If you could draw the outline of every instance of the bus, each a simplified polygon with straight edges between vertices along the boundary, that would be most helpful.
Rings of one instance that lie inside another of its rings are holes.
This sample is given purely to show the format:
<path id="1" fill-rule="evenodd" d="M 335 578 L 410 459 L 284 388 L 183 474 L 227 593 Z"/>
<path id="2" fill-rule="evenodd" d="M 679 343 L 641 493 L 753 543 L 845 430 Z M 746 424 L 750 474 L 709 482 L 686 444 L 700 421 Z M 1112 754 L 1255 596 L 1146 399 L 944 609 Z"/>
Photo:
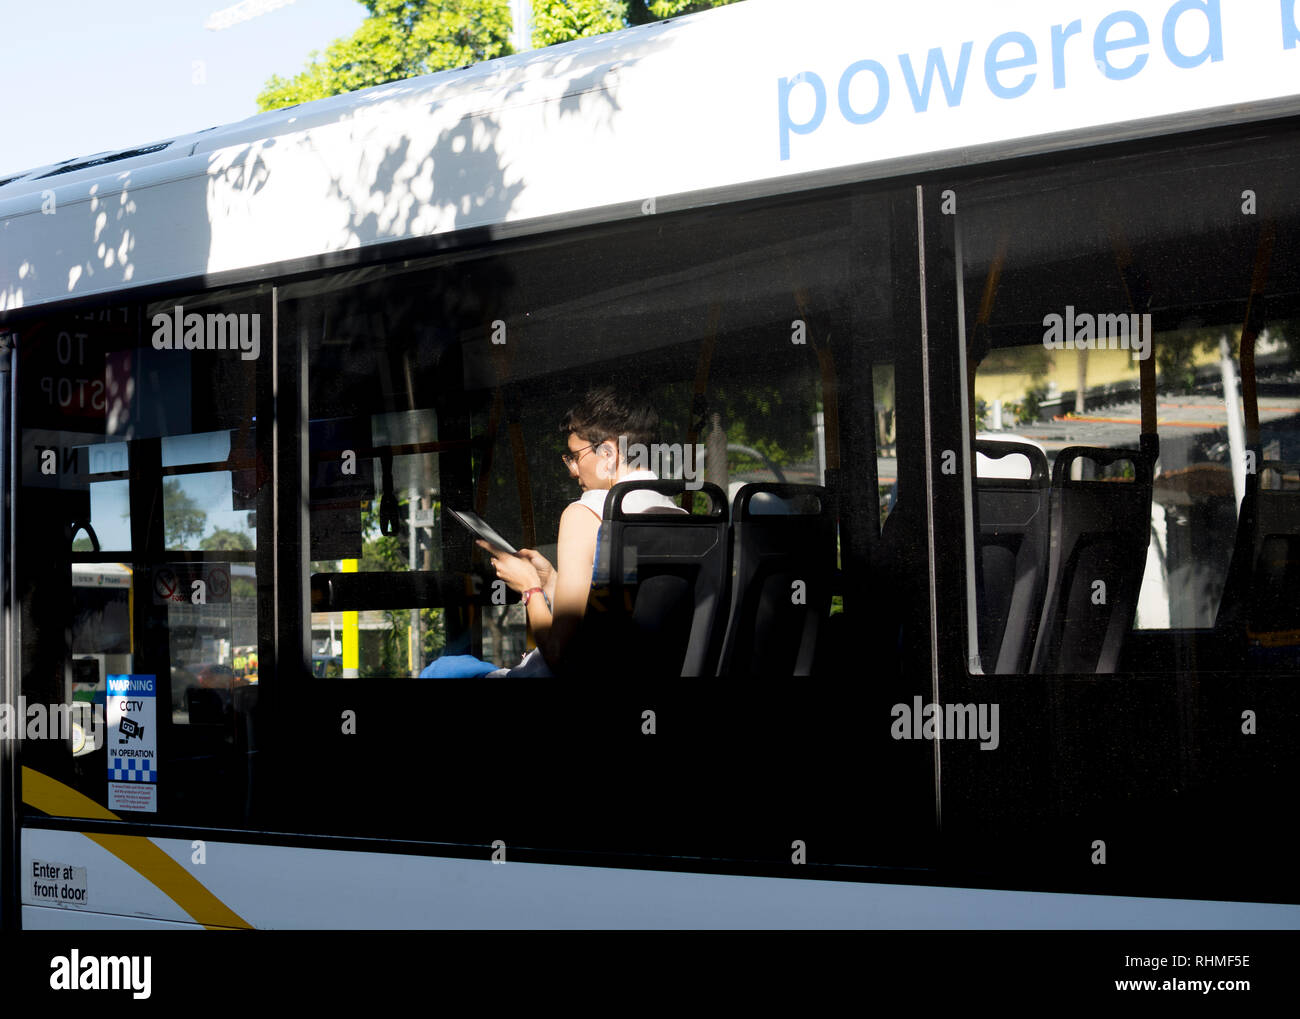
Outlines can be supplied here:
<path id="1" fill-rule="evenodd" d="M 1300 15 L 1293 4 L 1171 0 L 879 4 L 747 2 L 266 113 L 232 125 L 0 177 L 0 335 L 4 438 L 3 922 L 11 928 L 664 927 L 1295 927 L 1300 924 L 1290 808 L 1300 775 L 1300 227 Z M 579 495 L 564 462 L 563 413 L 594 388 L 613 384 L 645 396 L 658 410 L 657 486 L 687 513 L 627 515 L 621 488 L 606 503 L 585 634 L 602 650 L 550 678 L 435 678 L 437 663 L 461 654 L 509 667 L 533 644 L 523 607 L 450 511 L 475 513 L 515 546 L 553 555 L 560 512 Z M 80 733 L 34 723 L 80 700 Z"/>

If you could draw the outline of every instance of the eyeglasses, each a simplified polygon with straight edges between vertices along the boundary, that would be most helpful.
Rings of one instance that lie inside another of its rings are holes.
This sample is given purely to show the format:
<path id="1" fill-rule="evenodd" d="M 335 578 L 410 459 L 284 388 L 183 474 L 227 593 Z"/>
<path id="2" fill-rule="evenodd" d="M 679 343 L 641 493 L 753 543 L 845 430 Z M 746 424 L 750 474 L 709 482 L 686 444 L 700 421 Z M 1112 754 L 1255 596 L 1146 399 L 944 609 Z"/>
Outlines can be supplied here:
<path id="1" fill-rule="evenodd" d="M 600 443 L 594 443 L 576 451 L 568 452 L 560 455 L 566 467 L 571 469 L 575 467 L 580 460 L 582 455 L 587 451 L 594 449 Z"/>

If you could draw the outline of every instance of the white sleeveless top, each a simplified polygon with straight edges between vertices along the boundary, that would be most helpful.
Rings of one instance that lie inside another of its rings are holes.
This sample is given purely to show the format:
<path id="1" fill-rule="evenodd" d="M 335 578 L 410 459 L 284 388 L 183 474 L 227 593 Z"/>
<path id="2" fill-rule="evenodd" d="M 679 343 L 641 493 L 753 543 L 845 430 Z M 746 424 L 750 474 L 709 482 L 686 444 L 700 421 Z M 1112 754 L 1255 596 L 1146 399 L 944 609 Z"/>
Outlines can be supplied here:
<path id="1" fill-rule="evenodd" d="M 629 493 L 624 498 L 621 505 L 625 511 L 631 513 L 642 513 L 654 510 L 673 510 L 679 513 L 686 512 L 671 498 L 660 493 L 644 490 L 639 490 Z M 584 491 L 579 502 L 594 512 L 598 518 L 603 519 L 603 510 L 609 492 L 606 488 Z M 656 474 L 649 470 L 633 470 L 620 480 L 627 481 L 658 480 Z"/>

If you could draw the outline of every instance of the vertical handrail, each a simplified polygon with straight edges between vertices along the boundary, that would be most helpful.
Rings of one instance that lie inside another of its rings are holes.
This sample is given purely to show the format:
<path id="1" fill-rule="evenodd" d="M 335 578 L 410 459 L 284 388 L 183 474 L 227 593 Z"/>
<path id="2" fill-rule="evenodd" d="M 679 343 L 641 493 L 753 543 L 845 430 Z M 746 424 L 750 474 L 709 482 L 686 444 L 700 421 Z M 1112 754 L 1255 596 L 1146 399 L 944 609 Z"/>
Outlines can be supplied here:
<path id="1" fill-rule="evenodd" d="M 976 368 L 986 354 L 988 325 L 1006 253 L 1005 234 L 1001 238 L 987 277 L 976 328 L 967 335 L 966 318 L 963 242 L 960 219 L 953 216 L 953 248 L 959 368 L 959 376 L 963 379 L 961 420 L 963 429 L 961 474 L 964 523 L 963 532 L 965 570 L 966 662 L 968 671 L 973 675 L 985 674 L 979 646 L 979 612 L 977 576 L 982 567 L 976 557 L 975 534 L 978 525 L 978 501 L 975 497 L 974 480 L 977 464 L 975 451 L 977 414 L 974 403 Z M 933 702 L 941 703 L 937 695 Z"/>

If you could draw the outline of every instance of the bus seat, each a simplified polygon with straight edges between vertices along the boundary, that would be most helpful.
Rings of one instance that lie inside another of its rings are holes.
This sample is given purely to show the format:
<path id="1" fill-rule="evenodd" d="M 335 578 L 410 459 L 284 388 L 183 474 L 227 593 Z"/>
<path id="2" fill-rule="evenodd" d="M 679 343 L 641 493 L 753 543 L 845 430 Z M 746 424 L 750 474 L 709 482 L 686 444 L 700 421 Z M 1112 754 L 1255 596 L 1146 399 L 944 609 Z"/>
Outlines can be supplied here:
<path id="1" fill-rule="evenodd" d="M 1139 450 L 1072 446 L 1059 451 L 1052 473 L 1047 589 L 1030 669 L 1032 673 L 1114 673 L 1134 616 L 1145 565 L 1150 526 L 1154 456 Z M 1073 480 L 1070 475 L 1073 462 L 1083 459 L 1103 466 L 1129 460 L 1135 473 L 1131 480 Z"/>
<path id="2" fill-rule="evenodd" d="M 596 572 L 583 624 L 559 670 L 564 675 L 635 676 L 645 678 L 713 675 L 721 642 L 723 612 L 728 589 L 729 565 L 725 495 L 718 486 L 705 482 L 700 490 L 711 504 L 705 513 L 667 512 L 630 513 L 622 506 L 627 493 L 641 488 L 673 497 L 687 491 L 683 480 L 646 480 L 615 484 L 606 499 L 597 550 Z"/>
<path id="3" fill-rule="evenodd" d="M 826 488 L 792 484 L 765 483 L 744 485 L 737 493 L 732 508 L 733 588 L 729 618 L 721 654 L 720 675 L 751 675 L 762 674 L 807 676 L 811 673 L 820 629 L 829 614 L 832 584 L 836 568 L 835 520 Z M 796 596 L 796 583 L 803 582 Z"/>
<path id="4" fill-rule="evenodd" d="M 1296 646 L 1300 646 L 1300 479 L 1300 466 L 1262 460 L 1259 473 L 1248 475 L 1229 569 L 1216 624 L 1218 630 L 1235 630 L 1264 650 L 1263 657 L 1294 656 Z"/>
<path id="5" fill-rule="evenodd" d="M 1048 566 L 1050 475 L 1046 456 L 1040 447 L 1026 443 L 996 440 L 976 440 L 975 452 L 997 462 L 1018 454 L 1028 461 L 1023 477 L 1009 477 L 1001 470 L 996 478 L 977 475 L 975 490 L 979 531 L 976 536 L 979 645 L 985 671 L 999 674 L 1027 672 L 1042 611 Z"/>

